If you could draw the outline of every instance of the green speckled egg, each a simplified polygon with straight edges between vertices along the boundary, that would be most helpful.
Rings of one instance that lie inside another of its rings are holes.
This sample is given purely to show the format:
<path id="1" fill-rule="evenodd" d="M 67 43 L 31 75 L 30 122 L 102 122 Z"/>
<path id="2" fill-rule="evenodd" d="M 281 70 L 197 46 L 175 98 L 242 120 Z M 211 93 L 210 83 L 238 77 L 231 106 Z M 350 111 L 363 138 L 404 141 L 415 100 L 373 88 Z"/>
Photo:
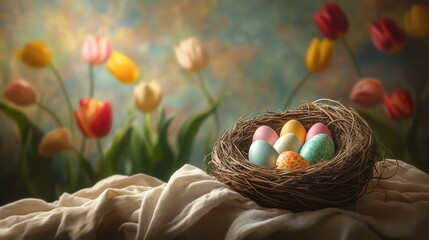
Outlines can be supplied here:
<path id="1" fill-rule="evenodd" d="M 324 160 L 328 160 L 332 158 L 334 156 L 335 152 L 335 148 L 334 144 L 332 140 L 328 135 L 324 134 L 319 134 L 314 136 L 307 141 L 305 143 L 302 148 L 301 147 L 300 154 L 301 156 L 312 164 L 314 164 L 323 159 Z"/>

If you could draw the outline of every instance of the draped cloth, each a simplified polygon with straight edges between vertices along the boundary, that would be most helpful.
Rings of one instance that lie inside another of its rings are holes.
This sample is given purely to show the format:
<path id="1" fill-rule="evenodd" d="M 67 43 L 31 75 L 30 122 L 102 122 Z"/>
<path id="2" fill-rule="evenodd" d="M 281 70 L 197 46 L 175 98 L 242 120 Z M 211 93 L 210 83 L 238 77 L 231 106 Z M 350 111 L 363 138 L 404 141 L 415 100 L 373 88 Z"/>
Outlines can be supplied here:
<path id="1" fill-rule="evenodd" d="M 354 205 L 347 208 L 326 208 L 318 210 L 295 213 L 285 210 L 263 207 L 236 192 L 198 168 L 191 165 L 185 165 L 174 173 L 166 183 L 145 174 L 129 176 L 115 175 L 102 180 L 90 188 L 80 190 L 72 194 L 64 193 L 57 201 L 50 203 L 37 199 L 24 199 L 0 207 L 0 239 L 230 239 L 391 239 L 429 239 L 429 175 L 402 161 L 391 160 L 377 163 L 377 172 L 387 179 L 372 179 L 367 188 L 368 193 L 359 198 Z"/>

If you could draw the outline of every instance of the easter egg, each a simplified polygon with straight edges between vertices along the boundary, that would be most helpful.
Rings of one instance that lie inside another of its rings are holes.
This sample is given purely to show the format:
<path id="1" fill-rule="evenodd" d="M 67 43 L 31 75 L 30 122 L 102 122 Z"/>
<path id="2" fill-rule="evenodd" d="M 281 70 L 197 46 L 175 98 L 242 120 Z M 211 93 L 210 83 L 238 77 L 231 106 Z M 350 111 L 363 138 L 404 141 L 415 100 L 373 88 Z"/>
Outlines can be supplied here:
<path id="1" fill-rule="evenodd" d="M 252 143 L 249 149 L 249 151 L 248 158 L 250 162 L 259 166 L 275 166 L 278 155 L 277 151 L 276 151 L 272 145 L 265 141 L 261 140 L 257 140 L 253 142 Z"/>
<path id="2" fill-rule="evenodd" d="M 296 135 L 292 133 L 286 133 L 286 134 L 282 136 L 274 143 L 274 147 L 277 151 L 279 154 L 285 151 L 292 151 L 299 152 L 302 146 L 302 145 L 300 141 Z"/>
<path id="3" fill-rule="evenodd" d="M 292 133 L 296 135 L 302 144 L 304 144 L 306 135 L 306 131 L 304 127 L 299 121 L 293 119 L 288 121 L 287 121 L 284 125 L 281 130 L 280 136 L 282 136 L 286 134 L 287 133 Z"/>
<path id="4" fill-rule="evenodd" d="M 263 140 L 273 145 L 279 137 L 277 133 L 270 127 L 265 125 L 258 127 L 254 133 L 253 136 L 252 142 L 258 140 Z"/>
<path id="5" fill-rule="evenodd" d="M 310 163 L 297 153 L 293 151 L 285 151 L 281 153 L 277 159 L 276 164 L 276 169 L 293 170 L 300 169 L 308 167 Z"/>
<path id="6" fill-rule="evenodd" d="M 306 136 L 306 140 L 304 141 L 307 141 L 314 136 L 318 134 L 325 134 L 329 136 L 332 140 L 332 135 L 330 131 L 327 127 L 327 126 L 322 123 L 317 123 L 312 126 L 311 127 L 308 131 Z"/>
<path id="7" fill-rule="evenodd" d="M 314 164 L 321 160 L 328 160 L 335 155 L 335 147 L 333 141 L 328 135 L 324 134 L 319 134 L 314 136 L 307 141 L 305 143 L 302 147 L 300 151 L 301 156 L 312 164 Z"/>

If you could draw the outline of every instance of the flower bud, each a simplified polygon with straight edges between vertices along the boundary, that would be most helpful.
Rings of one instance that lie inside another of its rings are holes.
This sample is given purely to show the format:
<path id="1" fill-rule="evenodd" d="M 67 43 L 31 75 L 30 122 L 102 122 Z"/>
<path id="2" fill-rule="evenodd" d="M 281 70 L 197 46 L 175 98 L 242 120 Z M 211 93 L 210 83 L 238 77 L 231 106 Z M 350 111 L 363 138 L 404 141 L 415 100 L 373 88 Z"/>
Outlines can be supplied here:
<path id="1" fill-rule="evenodd" d="M 157 81 L 144 82 L 143 80 L 134 90 L 134 101 L 136 108 L 142 112 L 150 112 L 154 111 L 159 104 L 162 98 L 162 91 L 161 87 Z"/>
<path id="2" fill-rule="evenodd" d="M 350 96 L 351 100 L 360 105 L 364 107 L 371 107 L 376 105 L 382 101 L 383 97 L 383 88 L 380 80 L 375 78 L 365 78 L 360 80 L 354 85 Z"/>
<path id="3" fill-rule="evenodd" d="M 18 79 L 13 81 L 8 84 L 4 90 L 3 94 L 5 97 L 7 99 L 15 104 L 19 106 L 28 106 L 35 103 L 36 101 L 37 96 L 35 88 L 28 82 L 22 79 Z"/>
<path id="4" fill-rule="evenodd" d="M 200 40 L 194 37 L 187 38 L 189 39 L 181 41 L 179 45 L 175 47 L 175 52 L 176 58 L 180 66 L 185 69 L 192 71 L 196 71 L 203 68 L 207 65 L 209 59 L 207 51 L 201 43 Z"/>
<path id="5" fill-rule="evenodd" d="M 19 58 L 27 65 L 31 67 L 34 67 L 39 68 L 48 66 L 51 62 L 52 57 L 50 49 L 41 41 L 34 41 L 26 44 L 22 50 L 17 50 L 16 53 Z"/>
<path id="6" fill-rule="evenodd" d="M 59 153 L 72 147 L 72 142 L 71 135 L 68 129 L 64 128 L 57 128 L 45 134 L 40 142 L 38 147 L 38 151 L 41 156 L 47 157 L 51 157 Z"/>

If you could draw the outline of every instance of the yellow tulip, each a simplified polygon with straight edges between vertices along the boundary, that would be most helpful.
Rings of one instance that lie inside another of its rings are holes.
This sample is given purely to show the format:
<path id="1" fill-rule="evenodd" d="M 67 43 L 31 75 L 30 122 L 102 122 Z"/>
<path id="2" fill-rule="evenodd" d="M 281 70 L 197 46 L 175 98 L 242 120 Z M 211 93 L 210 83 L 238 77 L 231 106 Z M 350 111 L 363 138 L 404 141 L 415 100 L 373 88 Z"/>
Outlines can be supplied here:
<path id="1" fill-rule="evenodd" d="M 429 37 L 429 5 L 413 5 L 409 11 L 405 13 L 405 27 L 410 36 L 417 39 L 428 39 Z"/>
<path id="2" fill-rule="evenodd" d="M 329 63 L 330 63 L 332 56 L 333 47 L 333 43 L 331 40 L 327 39 L 326 38 L 321 41 L 320 42 L 318 38 L 314 38 L 311 42 L 307 50 L 306 57 L 306 65 L 310 72 L 317 72 L 321 71 L 326 68 Z"/>
<path id="3" fill-rule="evenodd" d="M 41 41 L 34 41 L 26 44 L 22 50 L 18 50 L 16 51 L 16 55 L 27 65 L 33 67 L 39 68 L 48 66 L 51 62 L 52 56 L 50 49 Z"/>
<path id="4" fill-rule="evenodd" d="M 106 66 L 108 70 L 115 78 L 124 83 L 130 84 L 134 83 L 137 79 L 139 75 L 139 71 L 136 64 L 130 59 L 126 56 L 120 52 L 114 51 L 108 61 L 107 60 Z"/>
<path id="5" fill-rule="evenodd" d="M 134 101 L 137 108 L 139 110 L 142 112 L 151 112 L 156 109 L 156 108 L 159 104 L 162 98 L 162 90 L 160 84 L 156 81 L 151 81 L 149 82 L 143 82 L 141 83 L 135 88 L 134 93 Z"/>
<path id="6" fill-rule="evenodd" d="M 38 147 L 38 151 L 41 156 L 50 157 L 51 157 L 59 153 L 72 147 L 72 142 L 71 135 L 68 129 L 64 128 L 58 128 L 51 131 L 44 135 Z"/>

